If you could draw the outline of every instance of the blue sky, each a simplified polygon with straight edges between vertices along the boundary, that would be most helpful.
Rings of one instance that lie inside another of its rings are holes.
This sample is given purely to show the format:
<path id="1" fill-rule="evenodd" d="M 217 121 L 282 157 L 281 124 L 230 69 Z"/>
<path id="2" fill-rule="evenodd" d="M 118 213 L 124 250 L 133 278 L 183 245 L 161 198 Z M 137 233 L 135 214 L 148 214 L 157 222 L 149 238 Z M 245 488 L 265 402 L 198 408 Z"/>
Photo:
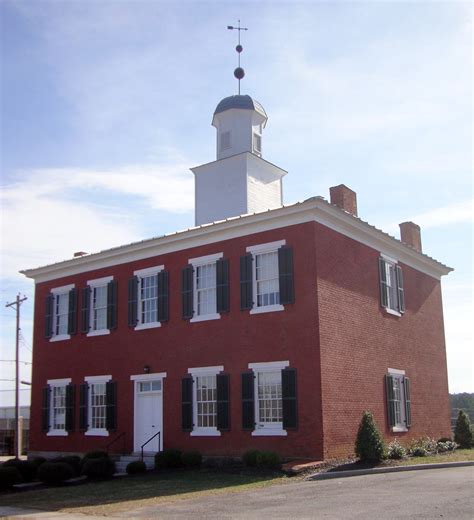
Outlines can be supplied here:
<path id="1" fill-rule="evenodd" d="M 1 302 L 12 301 L 19 290 L 30 298 L 22 307 L 21 360 L 31 362 L 33 284 L 17 271 L 69 258 L 76 251 L 95 251 L 193 226 L 193 178 L 189 168 L 215 159 L 215 129 L 209 125 L 217 102 L 237 91 L 232 73 L 236 63 L 236 34 L 225 29 L 240 18 L 249 31 L 244 33 L 242 60 L 246 73 L 241 89 L 261 102 L 270 116 L 263 140 L 263 157 L 289 171 L 284 181 L 284 202 L 290 203 L 316 195 L 328 196 L 328 187 L 343 183 L 357 191 L 360 217 L 398 237 L 398 223 L 412 219 L 422 227 L 423 251 L 456 270 L 443 280 L 443 291 L 450 391 L 474 391 L 472 353 L 473 275 L 472 76 L 472 5 L 468 2 L 234 2 L 111 0 L 1 1 L 1 200 Z M 14 355 L 14 312 L 3 307 L 0 313 L 0 360 L 12 360 Z M 13 403 L 12 382 L 0 382 L 0 405 Z M 13 379 L 13 363 L 0 362 L 1 379 Z M 29 365 L 22 365 L 22 379 L 29 379 Z"/>

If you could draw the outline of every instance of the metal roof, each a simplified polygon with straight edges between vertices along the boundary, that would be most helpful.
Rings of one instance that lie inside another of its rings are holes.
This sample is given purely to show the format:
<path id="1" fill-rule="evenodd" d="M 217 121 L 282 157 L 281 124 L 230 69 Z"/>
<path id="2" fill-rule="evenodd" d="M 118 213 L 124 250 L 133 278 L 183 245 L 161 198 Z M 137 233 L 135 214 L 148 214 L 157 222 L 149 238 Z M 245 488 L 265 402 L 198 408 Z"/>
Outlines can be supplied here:
<path id="1" fill-rule="evenodd" d="M 255 110 L 267 119 L 267 115 L 262 105 L 258 101 L 254 100 L 251 96 L 247 95 L 234 95 L 225 98 L 220 101 L 215 110 L 214 116 L 219 113 L 232 109 L 240 109 Z"/>

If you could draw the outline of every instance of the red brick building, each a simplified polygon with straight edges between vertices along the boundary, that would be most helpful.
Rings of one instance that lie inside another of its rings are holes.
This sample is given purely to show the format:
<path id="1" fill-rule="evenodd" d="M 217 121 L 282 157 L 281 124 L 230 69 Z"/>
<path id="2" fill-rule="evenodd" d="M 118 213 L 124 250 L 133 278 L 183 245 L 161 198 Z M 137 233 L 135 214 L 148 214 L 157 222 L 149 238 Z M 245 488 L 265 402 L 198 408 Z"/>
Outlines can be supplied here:
<path id="1" fill-rule="evenodd" d="M 318 196 L 286 207 L 281 204 L 281 179 L 286 172 L 262 159 L 262 134 L 267 118 L 263 107 L 248 96 L 233 96 L 220 102 L 212 120 L 217 130 L 217 161 L 192 169 L 196 177 L 196 228 L 147 240 L 22 272 L 36 282 L 30 447 L 32 452 L 84 452 L 109 446 L 111 451 L 137 452 L 147 440 L 146 452 L 165 448 L 196 449 L 207 455 L 237 456 L 250 448 L 275 450 L 285 457 L 324 458 L 352 453 L 357 429 L 363 410 L 371 410 L 387 438 L 450 435 L 450 417 L 440 278 L 452 270 L 421 252 L 420 228 L 412 223 L 401 224 L 401 241 L 357 218 L 356 193 L 342 185 L 331 188 L 331 202 Z"/>

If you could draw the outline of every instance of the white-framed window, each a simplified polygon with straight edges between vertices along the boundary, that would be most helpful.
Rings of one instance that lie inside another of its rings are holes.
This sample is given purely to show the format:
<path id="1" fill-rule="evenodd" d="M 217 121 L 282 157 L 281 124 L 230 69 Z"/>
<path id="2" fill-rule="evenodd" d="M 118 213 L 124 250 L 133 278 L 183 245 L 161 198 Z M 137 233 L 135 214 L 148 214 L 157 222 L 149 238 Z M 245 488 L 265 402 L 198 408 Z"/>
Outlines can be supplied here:
<path id="1" fill-rule="evenodd" d="M 220 151 L 223 151 L 227 149 L 231 148 L 231 132 L 229 131 L 225 131 L 220 134 Z"/>
<path id="2" fill-rule="evenodd" d="M 87 335 L 91 336 L 108 334 L 111 332 L 107 327 L 107 315 L 108 293 L 108 283 L 113 280 L 113 276 L 110 276 L 99 279 L 88 281 L 87 284 L 90 288 L 90 315 L 89 320 L 90 330 Z"/>
<path id="3" fill-rule="evenodd" d="M 51 289 L 51 293 L 53 296 L 53 305 L 52 328 L 50 341 L 57 341 L 70 339 L 70 334 L 68 333 L 69 315 L 69 295 L 71 290 L 75 288 L 74 284 L 73 284 Z"/>
<path id="4" fill-rule="evenodd" d="M 262 151 L 262 136 L 254 131 L 253 136 L 253 150 L 257 155 L 261 155 Z"/>
<path id="5" fill-rule="evenodd" d="M 407 415 L 409 407 L 410 396 L 407 393 L 407 384 L 404 370 L 389 368 L 388 371 L 390 388 L 387 389 L 388 405 L 391 409 L 388 414 L 392 414 L 391 423 L 391 428 L 393 432 L 404 432 L 408 431 L 408 427 L 411 420 Z"/>
<path id="6" fill-rule="evenodd" d="M 254 371 L 255 430 L 252 433 L 253 436 L 286 436 L 287 432 L 283 428 L 283 411 L 282 388 L 282 370 L 289 366 L 289 361 L 276 361 L 278 362 L 258 363 L 251 363 L 247 366 Z"/>
<path id="7" fill-rule="evenodd" d="M 252 314 L 264 312 L 277 311 L 284 310 L 284 306 L 280 304 L 279 266 L 278 261 L 278 249 L 282 246 L 286 244 L 286 240 L 246 247 L 247 252 L 252 254 L 253 258 L 252 266 L 253 272 L 253 281 L 252 285 L 253 295 L 253 307 L 250 312 Z"/>
<path id="8" fill-rule="evenodd" d="M 393 259 L 385 255 L 381 255 L 379 259 L 380 288 L 381 294 L 381 303 L 387 312 L 397 316 L 401 316 L 405 309 L 404 298 L 403 277 L 402 270 L 395 259 Z"/>
<path id="9" fill-rule="evenodd" d="M 164 269 L 163 265 L 153 267 L 135 271 L 134 275 L 138 277 L 137 312 L 137 324 L 135 330 L 147 329 L 162 326 L 158 319 L 158 274 Z"/>
<path id="10" fill-rule="evenodd" d="M 201 367 L 188 369 L 188 373 L 193 377 L 193 422 L 194 426 L 190 436 L 220 436 L 221 432 L 217 428 L 217 374 L 224 370 L 224 366 L 218 366 L 214 367 Z"/>
<path id="11" fill-rule="evenodd" d="M 217 313 L 216 271 L 216 262 L 223 257 L 223 252 L 191 259 L 187 262 L 193 266 L 193 300 L 194 317 L 189 321 L 194 322 L 217 319 L 220 319 L 220 313 Z"/>
<path id="12" fill-rule="evenodd" d="M 84 377 L 89 386 L 88 391 L 88 412 L 87 416 L 89 425 L 85 435 L 96 436 L 108 436 L 109 432 L 106 428 L 107 407 L 106 396 L 106 384 L 113 378 L 109 375 L 107 376 L 96 376 Z"/>
<path id="13" fill-rule="evenodd" d="M 66 430 L 66 386 L 71 383 L 71 379 L 69 377 L 64 379 L 60 379 L 48 380 L 47 383 L 50 387 L 49 420 L 50 428 L 47 434 L 49 436 L 66 436 L 69 434 Z"/>

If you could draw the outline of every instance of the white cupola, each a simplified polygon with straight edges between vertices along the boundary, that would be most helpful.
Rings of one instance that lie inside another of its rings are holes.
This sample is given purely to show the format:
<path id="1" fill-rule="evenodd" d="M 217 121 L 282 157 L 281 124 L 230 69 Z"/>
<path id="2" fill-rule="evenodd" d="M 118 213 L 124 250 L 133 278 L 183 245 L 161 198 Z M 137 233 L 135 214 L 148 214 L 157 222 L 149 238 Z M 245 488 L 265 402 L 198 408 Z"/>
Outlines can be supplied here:
<path id="1" fill-rule="evenodd" d="M 190 169 L 195 174 L 195 224 L 200 225 L 235 216 L 277 208 L 282 205 L 282 177 L 288 172 L 262 159 L 262 133 L 268 118 L 262 105 L 247 95 L 235 95 L 223 99 L 217 106 L 211 123 L 217 130 L 217 140 L 216 161 Z"/>

